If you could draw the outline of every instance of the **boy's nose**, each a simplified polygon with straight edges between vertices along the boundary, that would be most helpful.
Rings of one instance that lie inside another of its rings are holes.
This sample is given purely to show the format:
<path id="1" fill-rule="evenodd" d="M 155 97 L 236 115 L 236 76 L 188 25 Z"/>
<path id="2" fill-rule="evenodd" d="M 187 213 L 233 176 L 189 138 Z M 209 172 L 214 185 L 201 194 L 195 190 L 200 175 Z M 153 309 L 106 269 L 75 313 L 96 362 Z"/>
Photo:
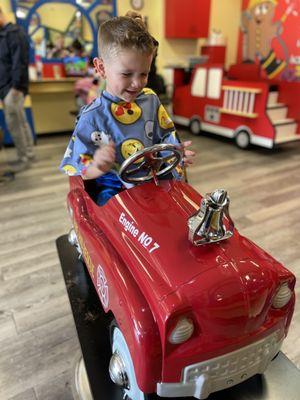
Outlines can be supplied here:
<path id="1" fill-rule="evenodd" d="M 134 88 L 139 88 L 144 85 L 143 84 L 143 83 L 141 78 L 136 78 L 131 82 L 131 86 Z"/>
<path id="2" fill-rule="evenodd" d="M 138 88 L 139 87 L 139 83 L 136 81 L 135 81 L 131 83 L 131 87 L 134 89 Z"/>

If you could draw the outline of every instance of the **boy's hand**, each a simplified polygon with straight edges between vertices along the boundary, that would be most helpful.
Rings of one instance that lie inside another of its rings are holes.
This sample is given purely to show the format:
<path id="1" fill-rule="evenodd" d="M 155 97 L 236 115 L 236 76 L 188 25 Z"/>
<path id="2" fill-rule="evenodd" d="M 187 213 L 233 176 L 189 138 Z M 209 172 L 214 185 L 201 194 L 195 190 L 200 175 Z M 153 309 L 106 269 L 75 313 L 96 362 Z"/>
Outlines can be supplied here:
<path id="1" fill-rule="evenodd" d="M 103 146 L 95 151 L 93 159 L 93 165 L 98 169 L 104 173 L 108 172 L 112 167 L 114 163 L 116 154 L 115 145 L 113 141 L 110 141 L 109 144 Z"/>
<path id="2" fill-rule="evenodd" d="M 181 144 L 183 149 L 183 162 L 186 167 L 187 167 L 192 164 L 193 164 L 193 158 L 194 158 L 196 153 L 194 151 L 186 149 L 192 144 L 192 141 L 186 141 Z"/>

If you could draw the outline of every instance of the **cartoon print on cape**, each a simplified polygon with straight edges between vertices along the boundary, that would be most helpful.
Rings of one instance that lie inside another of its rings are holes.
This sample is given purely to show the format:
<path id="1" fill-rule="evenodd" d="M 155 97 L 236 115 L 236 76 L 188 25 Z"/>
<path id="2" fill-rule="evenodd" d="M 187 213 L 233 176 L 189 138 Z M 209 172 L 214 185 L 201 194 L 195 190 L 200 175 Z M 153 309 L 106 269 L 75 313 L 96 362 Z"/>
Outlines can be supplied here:
<path id="1" fill-rule="evenodd" d="M 141 108 L 140 108 L 136 102 L 130 102 L 130 103 L 121 101 L 123 102 L 116 103 L 112 103 L 111 106 L 111 112 L 114 118 L 121 123 L 126 125 L 135 123 L 141 116 L 142 112 Z"/>

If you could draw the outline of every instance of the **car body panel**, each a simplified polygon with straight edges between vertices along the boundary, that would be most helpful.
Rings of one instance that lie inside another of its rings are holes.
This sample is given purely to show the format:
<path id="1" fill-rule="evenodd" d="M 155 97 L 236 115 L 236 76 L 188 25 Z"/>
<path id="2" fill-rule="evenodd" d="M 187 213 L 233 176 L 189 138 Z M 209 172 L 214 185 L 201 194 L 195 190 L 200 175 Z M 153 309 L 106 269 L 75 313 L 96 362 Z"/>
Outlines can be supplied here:
<path id="1" fill-rule="evenodd" d="M 68 203 L 73 215 L 73 223 L 86 249 L 83 255 L 105 311 L 110 310 L 117 320 L 127 341 L 135 367 L 137 381 L 144 392 L 154 392 L 157 382 L 178 382 L 185 366 L 228 353 L 253 343 L 278 330 L 282 339 L 286 335 L 294 306 L 294 296 L 284 309 L 276 310 L 272 308 L 272 300 L 281 282 L 288 282 L 292 291 L 296 280 L 290 272 L 260 248 L 234 230 L 234 235 L 229 239 L 218 243 L 195 246 L 188 240 L 188 218 L 198 210 L 202 197 L 188 184 L 176 181 L 164 180 L 157 186 L 153 183 L 147 183 L 124 191 L 113 197 L 102 207 L 97 206 L 86 192 L 80 177 L 71 177 L 71 190 L 68 197 Z M 182 315 L 193 320 L 195 330 L 192 337 L 185 344 L 171 345 L 167 338 Z M 97 273 L 100 265 L 103 269 L 110 301 L 105 307 L 105 296 L 101 298 Z"/>

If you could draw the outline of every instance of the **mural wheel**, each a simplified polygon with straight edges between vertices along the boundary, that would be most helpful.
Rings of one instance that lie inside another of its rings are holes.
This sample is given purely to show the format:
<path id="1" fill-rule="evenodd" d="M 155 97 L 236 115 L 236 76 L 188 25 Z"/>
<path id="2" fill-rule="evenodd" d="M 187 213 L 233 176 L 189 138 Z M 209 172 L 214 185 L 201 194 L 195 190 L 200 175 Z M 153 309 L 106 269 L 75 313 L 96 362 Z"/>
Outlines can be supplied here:
<path id="1" fill-rule="evenodd" d="M 199 119 L 195 118 L 191 120 L 190 123 L 189 127 L 192 134 L 197 135 L 199 135 L 201 132 L 201 124 Z"/>
<path id="2" fill-rule="evenodd" d="M 241 149 L 246 149 L 249 147 L 250 143 L 250 137 L 248 132 L 246 131 L 241 131 L 239 132 L 238 132 L 235 138 L 236 145 Z"/>

